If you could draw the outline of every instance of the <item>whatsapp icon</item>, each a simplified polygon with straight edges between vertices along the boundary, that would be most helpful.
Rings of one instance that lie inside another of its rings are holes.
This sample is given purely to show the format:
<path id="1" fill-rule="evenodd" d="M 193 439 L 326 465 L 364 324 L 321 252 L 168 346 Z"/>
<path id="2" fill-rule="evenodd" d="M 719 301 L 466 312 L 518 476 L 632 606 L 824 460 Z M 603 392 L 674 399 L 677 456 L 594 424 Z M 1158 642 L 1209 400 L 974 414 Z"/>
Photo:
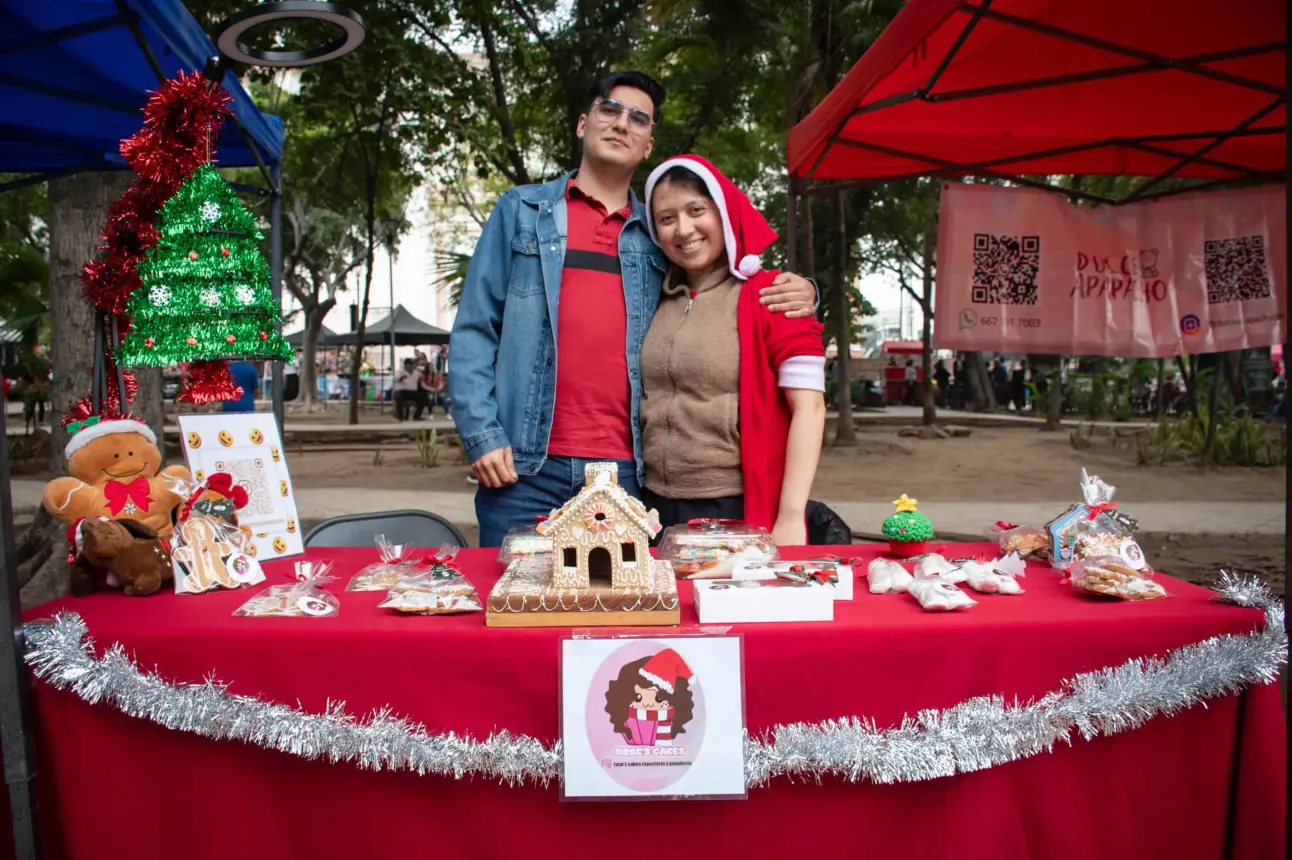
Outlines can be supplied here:
<path id="1" fill-rule="evenodd" d="M 963 309 L 959 315 L 959 330 L 965 330 L 975 327 L 978 321 L 978 317 L 976 311 L 972 309 Z"/>

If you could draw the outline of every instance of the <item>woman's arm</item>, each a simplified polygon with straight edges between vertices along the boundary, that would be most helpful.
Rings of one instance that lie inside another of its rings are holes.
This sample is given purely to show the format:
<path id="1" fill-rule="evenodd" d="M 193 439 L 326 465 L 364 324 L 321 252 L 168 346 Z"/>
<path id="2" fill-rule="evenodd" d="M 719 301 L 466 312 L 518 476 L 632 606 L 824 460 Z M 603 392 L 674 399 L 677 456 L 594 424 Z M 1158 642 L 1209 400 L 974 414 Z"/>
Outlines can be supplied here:
<path id="1" fill-rule="evenodd" d="M 782 546 L 802 546 L 808 543 L 806 531 L 805 510 L 818 464 L 822 445 L 826 413 L 823 393 L 819 390 L 784 388 L 783 392 L 792 414 L 787 443 L 786 462 L 777 517 L 772 534 L 776 544 Z"/>

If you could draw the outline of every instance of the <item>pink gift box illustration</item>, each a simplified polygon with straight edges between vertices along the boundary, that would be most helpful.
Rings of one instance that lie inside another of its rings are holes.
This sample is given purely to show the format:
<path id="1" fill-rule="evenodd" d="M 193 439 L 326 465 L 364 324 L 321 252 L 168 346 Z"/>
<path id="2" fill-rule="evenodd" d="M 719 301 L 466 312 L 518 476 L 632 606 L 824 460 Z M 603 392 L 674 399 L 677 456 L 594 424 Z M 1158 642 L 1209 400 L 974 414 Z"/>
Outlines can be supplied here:
<path id="1" fill-rule="evenodd" d="M 658 710 L 630 709 L 631 716 L 625 721 L 628 731 L 628 743 L 632 745 L 649 746 L 670 744 L 672 737 L 672 713 L 670 707 Z"/>

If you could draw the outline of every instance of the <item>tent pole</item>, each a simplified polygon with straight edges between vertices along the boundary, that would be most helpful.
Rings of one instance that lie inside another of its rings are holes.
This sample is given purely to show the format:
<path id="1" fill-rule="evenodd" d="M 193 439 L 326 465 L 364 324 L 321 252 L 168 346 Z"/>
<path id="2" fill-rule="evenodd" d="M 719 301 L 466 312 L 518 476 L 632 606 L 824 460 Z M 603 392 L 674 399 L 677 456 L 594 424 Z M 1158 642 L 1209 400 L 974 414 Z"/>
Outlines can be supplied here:
<path id="1" fill-rule="evenodd" d="M 281 166 L 276 164 L 269 168 L 270 176 L 270 250 L 271 290 L 275 306 L 281 314 L 282 296 L 283 245 L 282 236 L 282 201 Z M 283 367 L 281 361 L 272 361 L 271 366 L 271 384 L 272 408 L 279 430 L 280 437 L 286 440 L 283 392 Z M 281 333 L 281 322 L 278 329 Z"/>
<path id="2" fill-rule="evenodd" d="M 15 860 L 39 860 L 43 855 L 36 815 L 34 748 L 31 731 L 33 723 L 29 700 L 29 678 L 23 658 L 24 640 L 14 538 L 14 523 L 7 446 L 0 446 L 0 575 L 4 580 L 4 587 L 0 589 L 0 599 L 9 628 L 9 635 L 0 636 L 0 756 L 3 760 L 5 782 L 8 790 Z M 0 403 L 0 438 L 6 438 L 5 411 Z"/>

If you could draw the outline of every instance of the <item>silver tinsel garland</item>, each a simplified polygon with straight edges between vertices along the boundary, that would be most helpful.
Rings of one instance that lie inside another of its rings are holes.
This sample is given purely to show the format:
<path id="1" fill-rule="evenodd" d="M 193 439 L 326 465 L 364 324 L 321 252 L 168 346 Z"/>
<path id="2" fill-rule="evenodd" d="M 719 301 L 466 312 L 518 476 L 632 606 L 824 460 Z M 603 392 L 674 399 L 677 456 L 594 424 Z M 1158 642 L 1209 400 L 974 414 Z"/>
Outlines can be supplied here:
<path id="1" fill-rule="evenodd" d="M 1133 659 L 1119 666 L 1077 675 L 1037 701 L 1007 703 L 1000 695 L 971 699 L 947 709 L 922 711 L 885 730 L 857 716 L 811 724 L 778 725 L 766 737 L 745 739 L 745 767 L 748 786 L 761 786 L 778 776 L 819 780 L 827 776 L 884 783 L 920 781 L 988 768 L 1048 751 L 1058 742 L 1071 743 L 1074 731 L 1087 739 L 1131 730 L 1160 715 L 1171 715 L 1201 702 L 1240 691 L 1247 685 L 1272 682 L 1288 657 L 1283 604 L 1257 581 L 1222 573 L 1218 600 L 1266 611 L 1265 626 L 1251 634 L 1218 636 L 1175 650 L 1167 656 Z M 50 622 L 25 624 L 26 660 L 35 675 L 59 689 L 70 690 L 92 705 L 102 702 L 165 727 L 219 740 L 237 740 L 308 759 L 352 763 L 371 770 L 401 770 L 460 778 L 480 776 L 513 784 L 548 784 L 561 778 L 561 745 L 499 731 L 483 741 L 452 733 L 434 734 L 383 709 L 361 720 L 347 713 L 343 703 L 331 703 L 321 715 L 228 692 L 224 684 L 209 678 L 201 684 L 174 684 L 143 670 L 115 643 L 98 659 L 82 618 L 66 611 Z"/>

